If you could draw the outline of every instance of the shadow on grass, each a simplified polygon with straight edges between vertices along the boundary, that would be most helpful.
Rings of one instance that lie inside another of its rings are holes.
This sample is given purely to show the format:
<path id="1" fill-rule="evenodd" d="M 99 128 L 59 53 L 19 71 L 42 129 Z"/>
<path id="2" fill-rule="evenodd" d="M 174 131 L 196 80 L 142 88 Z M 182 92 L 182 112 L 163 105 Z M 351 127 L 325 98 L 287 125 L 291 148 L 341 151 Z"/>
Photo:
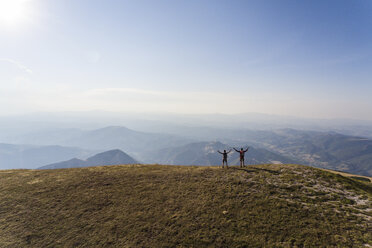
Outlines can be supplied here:
<path id="1" fill-rule="evenodd" d="M 252 170 L 241 168 L 236 168 L 232 167 L 232 169 L 244 171 L 249 173 L 253 172 L 257 172 L 257 170 Z"/>
<path id="2" fill-rule="evenodd" d="M 269 172 L 269 173 L 277 175 L 281 173 L 280 172 L 272 170 L 260 168 L 253 167 L 249 166 L 251 167 L 242 168 L 238 168 L 234 167 L 232 168 L 236 170 L 241 170 L 249 173 L 253 172 L 262 171 Z"/>

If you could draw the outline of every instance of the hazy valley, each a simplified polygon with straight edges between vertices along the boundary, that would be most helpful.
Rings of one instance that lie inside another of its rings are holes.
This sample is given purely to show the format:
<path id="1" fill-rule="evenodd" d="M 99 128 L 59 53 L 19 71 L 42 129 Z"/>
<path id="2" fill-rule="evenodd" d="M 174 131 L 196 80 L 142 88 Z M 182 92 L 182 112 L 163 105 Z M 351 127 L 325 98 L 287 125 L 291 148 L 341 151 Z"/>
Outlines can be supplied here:
<path id="1" fill-rule="evenodd" d="M 34 168 L 73 159 L 85 159 L 92 155 L 114 149 L 119 149 L 127 154 L 140 163 L 150 163 L 185 165 L 217 165 L 221 163 L 221 155 L 217 153 L 217 150 L 245 147 L 251 147 L 246 157 L 246 164 L 279 163 L 297 163 L 369 176 L 372 176 L 372 140 L 367 137 L 350 136 L 332 131 L 311 131 L 296 129 L 251 129 L 245 128 L 242 122 L 239 127 L 203 126 L 194 125 L 152 120 L 144 121 L 138 120 L 138 128 L 146 131 L 138 131 L 122 126 L 109 126 L 101 128 L 88 128 L 82 124 L 52 123 L 43 127 L 38 127 L 37 122 L 27 128 L 14 125 L 13 131 L 9 131 L 12 127 L 3 125 L 3 130 L 8 130 L 7 135 L 0 135 L 0 142 L 4 143 L 0 152 L 0 165 L 2 169 L 19 168 Z M 229 161 L 232 166 L 238 164 L 237 153 L 231 152 Z M 136 120 L 130 118 L 124 122 L 131 126 Z M 217 123 L 223 123 L 225 117 L 221 117 Z M 189 118 L 185 123 L 192 122 Z"/>

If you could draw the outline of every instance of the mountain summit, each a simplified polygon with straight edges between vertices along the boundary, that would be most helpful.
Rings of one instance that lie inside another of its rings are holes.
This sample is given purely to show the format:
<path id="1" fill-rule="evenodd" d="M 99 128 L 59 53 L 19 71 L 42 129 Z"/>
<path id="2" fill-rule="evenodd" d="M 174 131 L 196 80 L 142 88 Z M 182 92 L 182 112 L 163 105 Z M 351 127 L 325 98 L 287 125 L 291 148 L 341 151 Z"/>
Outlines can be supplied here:
<path id="1" fill-rule="evenodd" d="M 97 154 L 85 160 L 74 158 L 70 160 L 57 163 L 55 163 L 40 167 L 39 169 L 53 169 L 66 168 L 85 167 L 103 165 L 111 165 L 130 164 L 134 164 L 139 163 L 131 157 L 129 155 L 118 149 L 113 149 L 115 150 L 111 150 Z"/>

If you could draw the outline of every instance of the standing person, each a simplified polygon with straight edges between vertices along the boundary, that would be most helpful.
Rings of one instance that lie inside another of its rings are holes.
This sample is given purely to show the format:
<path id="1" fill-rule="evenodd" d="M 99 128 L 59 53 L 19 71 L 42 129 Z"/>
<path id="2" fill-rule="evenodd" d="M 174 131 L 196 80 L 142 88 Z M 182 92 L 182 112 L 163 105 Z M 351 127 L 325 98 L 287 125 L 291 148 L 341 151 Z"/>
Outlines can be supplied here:
<path id="1" fill-rule="evenodd" d="M 240 167 L 245 167 L 244 160 L 245 153 L 248 151 L 249 147 L 248 146 L 246 150 L 243 150 L 243 148 L 240 149 L 240 151 L 234 148 L 234 150 L 240 154 Z"/>
<path id="2" fill-rule="evenodd" d="M 225 149 L 223 152 L 221 152 L 218 150 L 217 152 L 223 155 L 222 166 L 223 169 L 224 167 L 225 162 L 226 164 L 226 168 L 228 168 L 227 156 L 231 151 L 230 149 L 227 153 Z"/>

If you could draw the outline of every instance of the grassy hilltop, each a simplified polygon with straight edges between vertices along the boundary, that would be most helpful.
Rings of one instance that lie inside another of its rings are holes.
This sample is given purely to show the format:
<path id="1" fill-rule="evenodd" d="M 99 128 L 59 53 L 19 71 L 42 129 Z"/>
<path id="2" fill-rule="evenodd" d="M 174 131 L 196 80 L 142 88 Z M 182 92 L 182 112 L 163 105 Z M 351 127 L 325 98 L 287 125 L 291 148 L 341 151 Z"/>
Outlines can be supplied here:
<path id="1" fill-rule="evenodd" d="M 360 247 L 372 245 L 372 187 L 370 183 L 309 167 L 294 165 L 270 165 L 250 166 L 242 170 L 238 168 L 223 169 L 215 167 L 191 167 L 148 165 L 135 165 L 131 166 L 113 166 L 50 170 L 18 170 L 0 171 L 0 247 L 214 247 L 330 247 L 334 246 L 347 247 Z"/>

